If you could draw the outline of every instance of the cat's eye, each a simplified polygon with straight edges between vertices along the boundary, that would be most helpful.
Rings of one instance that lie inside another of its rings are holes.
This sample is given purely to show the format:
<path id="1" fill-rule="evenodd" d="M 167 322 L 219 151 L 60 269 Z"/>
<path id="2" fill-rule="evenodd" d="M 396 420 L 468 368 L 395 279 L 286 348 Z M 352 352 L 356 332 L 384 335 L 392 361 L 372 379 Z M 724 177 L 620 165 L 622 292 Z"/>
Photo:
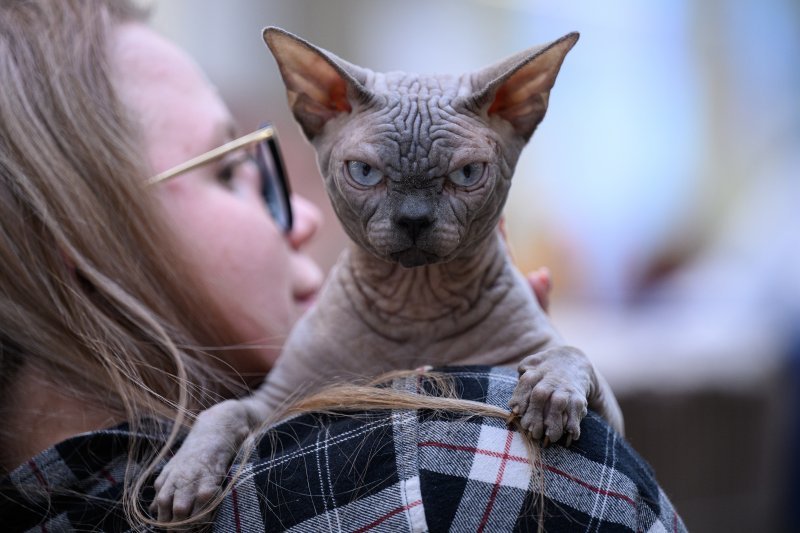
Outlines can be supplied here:
<path id="1" fill-rule="evenodd" d="M 448 179 L 457 186 L 464 187 L 468 187 L 477 184 L 483 175 L 485 167 L 485 163 L 481 162 L 474 162 L 458 169 L 448 175 Z"/>
<path id="2" fill-rule="evenodd" d="M 378 184 L 382 179 L 383 175 L 381 171 L 364 162 L 358 161 L 348 161 L 346 164 L 347 172 L 354 181 L 360 185 L 370 187 Z"/>

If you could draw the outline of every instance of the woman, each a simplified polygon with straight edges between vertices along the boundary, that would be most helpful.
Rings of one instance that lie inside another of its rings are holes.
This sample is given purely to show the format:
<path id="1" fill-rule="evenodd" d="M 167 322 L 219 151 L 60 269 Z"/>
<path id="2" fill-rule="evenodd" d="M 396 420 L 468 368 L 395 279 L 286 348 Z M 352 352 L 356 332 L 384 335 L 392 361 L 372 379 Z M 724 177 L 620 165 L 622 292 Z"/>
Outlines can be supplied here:
<path id="1" fill-rule="evenodd" d="M 0 482 L 2 524 L 13 530 L 119 530 L 160 523 L 147 510 L 153 499 L 152 482 L 191 415 L 216 401 L 245 392 L 247 377 L 256 380 L 268 372 L 291 325 L 312 301 L 322 275 L 302 250 L 319 225 L 318 211 L 301 197 L 283 204 L 280 176 L 266 140 L 254 141 L 197 165 L 180 166 L 236 137 L 228 111 L 202 73 L 184 53 L 148 29 L 136 9 L 124 1 L 19 0 L 0 6 L 0 203 L 0 342 L 0 407 L 4 416 L 0 454 L 5 475 Z M 210 522 L 218 530 L 334 529 L 496 530 L 542 526 L 554 531 L 575 525 L 649 528 L 656 524 L 683 527 L 646 466 L 597 416 L 587 417 L 580 442 L 568 450 L 554 445 L 540 454 L 503 420 L 514 381 L 512 370 L 465 368 L 448 370 L 454 394 L 479 404 L 452 399 L 434 377 L 399 377 L 382 389 L 340 388 L 294 406 L 296 417 L 259 436 L 227 489 L 190 523 Z M 346 415 L 331 413 L 334 409 L 363 410 Z"/>

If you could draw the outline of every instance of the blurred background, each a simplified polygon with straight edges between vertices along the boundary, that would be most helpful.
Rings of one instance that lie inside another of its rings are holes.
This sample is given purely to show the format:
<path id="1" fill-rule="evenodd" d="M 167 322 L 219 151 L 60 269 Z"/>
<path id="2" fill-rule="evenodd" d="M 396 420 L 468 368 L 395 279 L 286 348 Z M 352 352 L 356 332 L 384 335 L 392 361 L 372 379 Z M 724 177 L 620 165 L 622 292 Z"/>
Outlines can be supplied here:
<path id="1" fill-rule="evenodd" d="M 588 2 L 549 2 L 530 0 L 150 0 L 157 29 L 190 51 L 215 83 L 246 133 L 268 118 L 278 126 L 294 189 L 324 207 L 326 221 L 311 251 L 323 266 L 329 267 L 346 242 L 324 195 L 313 154 L 289 115 L 277 67 L 260 38 L 263 26 L 278 25 L 352 62 L 376 70 L 455 73 L 474 69 L 577 29 L 582 37 L 566 60 L 551 96 L 548 114 L 519 162 L 505 213 L 517 265 L 524 271 L 547 264 L 555 281 L 552 318 L 569 341 L 585 350 L 615 388 L 626 417 L 628 441 L 647 459 L 691 531 L 794 531 L 800 523 L 800 423 L 800 77 L 800 4 L 795 0 L 671 0 Z"/>

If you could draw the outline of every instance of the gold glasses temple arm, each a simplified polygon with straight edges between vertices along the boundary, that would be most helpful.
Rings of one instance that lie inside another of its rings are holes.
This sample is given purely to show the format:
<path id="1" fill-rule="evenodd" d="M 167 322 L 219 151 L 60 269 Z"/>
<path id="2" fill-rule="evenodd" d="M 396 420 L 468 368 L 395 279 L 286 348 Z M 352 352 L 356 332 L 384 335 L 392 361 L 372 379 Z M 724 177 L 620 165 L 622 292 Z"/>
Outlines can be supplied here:
<path id="1" fill-rule="evenodd" d="M 205 153 L 146 180 L 145 185 L 150 186 L 194 169 L 222 156 L 227 153 L 243 147 L 255 142 L 270 138 L 274 135 L 274 129 L 270 126 L 266 127 L 222 145 Z"/>

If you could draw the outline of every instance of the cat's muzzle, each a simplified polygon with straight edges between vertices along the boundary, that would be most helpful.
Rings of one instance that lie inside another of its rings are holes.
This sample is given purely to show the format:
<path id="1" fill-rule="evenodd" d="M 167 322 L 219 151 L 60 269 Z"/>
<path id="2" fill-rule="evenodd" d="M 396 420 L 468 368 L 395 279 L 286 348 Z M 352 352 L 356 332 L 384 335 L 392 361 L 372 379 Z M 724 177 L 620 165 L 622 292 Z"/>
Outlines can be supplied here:
<path id="1" fill-rule="evenodd" d="M 424 251 L 415 246 L 411 247 L 399 252 L 395 252 L 390 254 L 391 259 L 402 265 L 403 267 L 410 268 L 421 266 L 438 262 L 440 259 L 438 255 Z"/>

